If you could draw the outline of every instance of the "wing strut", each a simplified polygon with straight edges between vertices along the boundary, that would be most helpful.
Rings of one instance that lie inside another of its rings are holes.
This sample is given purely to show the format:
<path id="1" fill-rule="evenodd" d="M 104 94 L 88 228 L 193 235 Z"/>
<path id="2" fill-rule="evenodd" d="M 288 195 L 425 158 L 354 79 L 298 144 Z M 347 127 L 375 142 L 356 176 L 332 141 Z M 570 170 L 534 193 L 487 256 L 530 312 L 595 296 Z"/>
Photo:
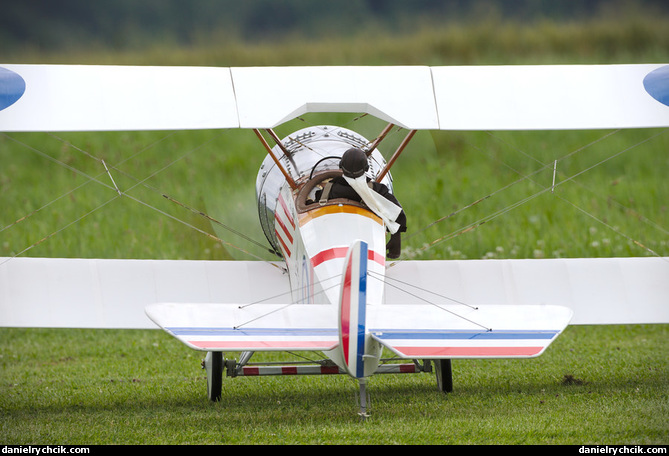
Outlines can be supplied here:
<path id="1" fill-rule="evenodd" d="M 299 175 L 299 171 L 296 164 L 293 159 L 292 154 L 290 154 L 274 131 L 270 128 L 269 127 L 266 131 L 272 138 L 279 147 L 280 147 L 284 154 L 286 156 L 293 166 L 295 170 L 297 170 Z"/>
<path id="2" fill-rule="evenodd" d="M 389 123 L 384 129 L 381 133 L 374 141 L 368 150 L 365 151 L 368 157 L 371 156 L 372 153 L 384 139 L 388 134 L 394 126 L 394 124 L 390 123 Z"/>
<path id="3" fill-rule="evenodd" d="M 391 158 L 387 163 L 375 180 L 379 182 L 383 179 L 390 169 L 396 160 L 406 147 L 413 137 L 418 130 L 411 130 L 407 135 Z"/>
<path id="4" fill-rule="evenodd" d="M 274 154 L 272 150 L 263 136 L 258 129 L 254 129 L 254 131 L 258 137 L 272 159 L 279 168 L 287 182 L 293 190 L 297 189 L 297 185 L 293 179 L 281 164 L 279 160 Z"/>

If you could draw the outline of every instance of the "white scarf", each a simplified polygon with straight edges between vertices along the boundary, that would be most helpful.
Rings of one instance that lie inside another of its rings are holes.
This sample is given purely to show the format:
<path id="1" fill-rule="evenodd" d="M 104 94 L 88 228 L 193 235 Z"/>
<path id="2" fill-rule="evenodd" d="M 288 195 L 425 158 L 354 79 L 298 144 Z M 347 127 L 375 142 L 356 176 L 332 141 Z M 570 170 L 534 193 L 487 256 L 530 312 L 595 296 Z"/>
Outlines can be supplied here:
<path id="1" fill-rule="evenodd" d="M 383 220 L 388 230 L 393 234 L 399 230 L 400 225 L 395 221 L 401 212 L 402 208 L 387 199 L 370 188 L 367 183 L 365 175 L 356 178 L 344 177 L 347 182 L 356 192 L 370 209 Z"/>

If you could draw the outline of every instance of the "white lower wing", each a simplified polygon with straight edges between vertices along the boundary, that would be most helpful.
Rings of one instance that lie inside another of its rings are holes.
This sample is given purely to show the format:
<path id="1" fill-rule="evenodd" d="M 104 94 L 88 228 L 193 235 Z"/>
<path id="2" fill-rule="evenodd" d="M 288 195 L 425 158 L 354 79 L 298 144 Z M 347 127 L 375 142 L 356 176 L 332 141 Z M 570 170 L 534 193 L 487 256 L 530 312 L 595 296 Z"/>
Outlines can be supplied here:
<path id="1" fill-rule="evenodd" d="M 255 303 L 271 298 L 275 302 L 289 302 L 290 288 L 287 276 L 271 264 L 257 261 L 203 261 L 0 258 L 0 326 L 29 327 L 126 328 L 157 328 L 144 312 L 146 306 L 160 302 L 192 303 Z M 457 301 L 459 307 L 497 305 L 565 306 L 575 312 L 570 324 L 669 323 L 669 258 L 607 258 L 599 259 L 417 261 L 400 262 L 388 268 L 386 279 L 386 304 L 451 305 Z"/>
<path id="2" fill-rule="evenodd" d="M 575 313 L 570 324 L 614 324 L 669 323 L 669 258 L 639 258 L 559 259 L 521 260 L 406 261 L 399 263 L 388 269 L 386 279 L 386 303 L 397 304 L 433 302 L 443 304 L 451 304 L 455 301 L 471 306 L 494 305 L 554 305 L 568 307 Z"/>
<path id="3" fill-rule="evenodd" d="M 145 306 L 159 302 L 181 302 L 196 303 L 219 302 L 240 302 L 249 303 L 272 297 L 290 301 L 289 279 L 279 269 L 266 262 L 250 261 L 107 260 L 93 259 L 0 258 L 0 326 L 21 327 L 116 328 L 158 328 L 145 314 Z"/>

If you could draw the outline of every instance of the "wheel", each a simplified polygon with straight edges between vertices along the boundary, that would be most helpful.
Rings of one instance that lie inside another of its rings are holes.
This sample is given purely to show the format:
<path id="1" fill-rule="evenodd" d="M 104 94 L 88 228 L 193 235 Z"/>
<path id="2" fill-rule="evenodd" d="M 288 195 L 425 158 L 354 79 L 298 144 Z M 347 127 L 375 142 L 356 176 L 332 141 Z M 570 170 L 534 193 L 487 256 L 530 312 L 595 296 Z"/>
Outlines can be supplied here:
<path id="1" fill-rule="evenodd" d="M 203 363 L 206 372 L 207 386 L 207 393 L 210 400 L 215 402 L 221 400 L 222 386 L 223 362 L 223 357 L 222 352 L 208 352 Z"/>
<path id="2" fill-rule="evenodd" d="M 434 361 L 437 383 L 439 390 L 445 393 L 452 392 L 453 390 L 452 368 L 451 359 L 438 359 Z"/>

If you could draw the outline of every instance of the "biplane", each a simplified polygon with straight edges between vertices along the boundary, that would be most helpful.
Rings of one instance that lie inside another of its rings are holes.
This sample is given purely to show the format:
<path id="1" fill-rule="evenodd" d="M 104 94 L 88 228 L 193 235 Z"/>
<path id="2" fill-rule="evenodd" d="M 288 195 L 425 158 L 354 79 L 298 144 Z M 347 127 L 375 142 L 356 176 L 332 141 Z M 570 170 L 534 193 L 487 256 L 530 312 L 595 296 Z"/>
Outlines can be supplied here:
<path id="1" fill-rule="evenodd" d="M 394 223 L 366 182 L 381 182 L 393 191 L 390 169 L 418 130 L 550 130 L 669 127 L 669 64 L 506 66 L 254 67 L 242 68 L 40 65 L 0 64 L 0 132 L 245 129 L 255 132 L 265 153 L 255 182 L 259 220 L 271 249 L 281 257 L 281 262 L 0 258 L 0 327 L 161 328 L 189 347 L 204 353 L 208 398 L 220 400 L 223 376 L 348 374 L 359 382 L 360 416 L 368 416 L 367 378 L 380 373 L 436 372 L 438 388 L 445 392 L 452 390 L 451 359 L 470 358 L 527 358 L 540 356 L 568 324 L 669 323 L 669 260 L 664 257 L 530 260 L 390 261 L 386 254 L 386 238 Z M 373 140 L 336 124 L 309 127 L 279 139 L 273 128 L 311 111 L 365 113 L 389 123 Z M 349 148 L 361 149 L 368 159 L 367 173 L 349 183 L 362 199 L 317 198 L 316 193 L 342 174 L 338 161 Z M 311 364 L 263 365 L 249 362 L 253 354 L 264 351 L 322 351 L 325 360 Z M 381 153 L 382 142 L 392 127 L 408 131 L 405 139 L 389 158 Z M 391 285 L 399 282 L 417 287 L 408 294 Z M 385 349 L 402 362 L 386 363 L 381 357 Z M 227 353 L 239 354 L 239 359 L 225 359 Z"/>

